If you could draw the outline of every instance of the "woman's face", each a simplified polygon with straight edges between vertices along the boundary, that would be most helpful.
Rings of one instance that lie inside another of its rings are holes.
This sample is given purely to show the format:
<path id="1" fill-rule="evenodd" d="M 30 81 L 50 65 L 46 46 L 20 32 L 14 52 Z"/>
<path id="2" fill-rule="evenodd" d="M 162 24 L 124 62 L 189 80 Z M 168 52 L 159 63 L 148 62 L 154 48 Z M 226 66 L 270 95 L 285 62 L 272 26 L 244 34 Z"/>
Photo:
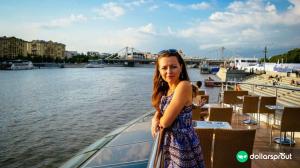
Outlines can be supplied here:
<path id="1" fill-rule="evenodd" d="M 179 77 L 182 70 L 182 68 L 177 59 L 175 56 L 170 56 L 172 57 L 163 57 L 158 60 L 159 70 L 160 74 L 164 80 L 170 84 L 176 83 L 179 82 Z"/>

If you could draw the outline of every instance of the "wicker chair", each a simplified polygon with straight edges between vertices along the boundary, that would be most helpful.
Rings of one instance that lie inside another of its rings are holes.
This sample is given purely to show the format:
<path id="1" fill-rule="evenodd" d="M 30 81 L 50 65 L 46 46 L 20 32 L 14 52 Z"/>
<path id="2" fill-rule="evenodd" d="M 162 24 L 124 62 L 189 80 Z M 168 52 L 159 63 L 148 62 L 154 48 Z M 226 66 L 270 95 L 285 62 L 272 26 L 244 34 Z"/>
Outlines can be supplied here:
<path id="1" fill-rule="evenodd" d="M 198 90 L 197 95 L 205 95 L 205 90 Z"/>
<path id="2" fill-rule="evenodd" d="M 209 95 L 200 95 L 200 99 L 202 102 L 202 99 L 205 99 L 207 104 L 208 102 L 209 104 Z"/>
<path id="3" fill-rule="evenodd" d="M 211 168 L 211 164 L 212 148 L 213 137 L 214 129 L 210 128 L 196 128 L 195 130 L 197 134 L 200 141 L 201 146 L 203 155 L 204 157 L 205 167 L 207 168 Z"/>
<path id="4" fill-rule="evenodd" d="M 276 105 L 276 99 L 278 98 L 274 97 L 270 97 L 262 96 L 260 100 L 259 111 L 259 121 L 260 119 L 260 114 L 264 113 L 267 114 L 267 121 L 268 125 L 270 125 L 269 120 L 269 116 L 270 114 L 273 115 L 273 123 L 274 125 L 275 117 L 275 110 L 273 110 L 266 108 L 266 105 Z"/>
<path id="5" fill-rule="evenodd" d="M 193 106 L 192 113 L 192 120 L 194 120 L 203 121 L 206 116 L 208 116 L 208 114 L 207 109 L 204 109 L 198 106 Z"/>
<path id="6" fill-rule="evenodd" d="M 248 91 L 224 91 L 224 96 L 223 103 L 225 104 L 234 105 L 238 104 L 242 104 L 242 101 L 237 98 L 237 96 L 241 96 L 248 95 Z"/>
<path id="7" fill-rule="evenodd" d="M 209 121 L 222 121 L 227 122 L 231 124 L 232 118 L 233 108 L 231 107 L 229 108 L 210 108 L 209 115 Z"/>
<path id="8" fill-rule="evenodd" d="M 229 105 L 234 107 L 233 111 L 236 111 L 236 106 L 243 103 L 242 100 L 238 99 L 237 96 L 241 96 L 248 95 L 248 91 L 224 91 L 224 95 L 223 102 L 225 104 L 229 104 Z"/>
<path id="9" fill-rule="evenodd" d="M 225 168 L 223 167 L 238 168 L 242 167 L 245 168 L 251 168 L 251 159 L 249 159 L 245 162 L 244 163 L 238 162 L 236 158 L 236 154 L 240 151 L 244 151 L 247 152 L 248 156 L 252 154 L 256 129 L 240 130 L 221 129 L 217 129 L 213 132 L 215 132 L 215 138 L 213 154 L 213 168 Z"/>
<path id="10" fill-rule="evenodd" d="M 281 119 L 281 124 L 279 128 L 280 132 L 280 141 L 282 138 L 282 132 L 291 132 L 291 141 L 290 146 L 293 144 L 294 140 L 294 132 L 300 132 L 300 124 L 299 120 L 300 116 L 300 107 L 285 107 L 283 111 L 283 113 Z M 273 129 L 274 129 L 278 128 L 274 125 L 271 126 L 270 139 L 270 143 L 271 145 L 272 137 Z"/>
<path id="11" fill-rule="evenodd" d="M 258 107 L 259 97 L 257 96 L 244 96 L 243 106 L 242 108 L 242 112 L 243 114 L 247 113 L 251 113 L 255 114 L 256 112 L 257 116 L 258 119 Z M 248 120 L 244 120 L 243 123 L 246 124 L 255 124 L 258 122 L 255 122 L 255 121 L 251 119 L 251 116 Z"/>

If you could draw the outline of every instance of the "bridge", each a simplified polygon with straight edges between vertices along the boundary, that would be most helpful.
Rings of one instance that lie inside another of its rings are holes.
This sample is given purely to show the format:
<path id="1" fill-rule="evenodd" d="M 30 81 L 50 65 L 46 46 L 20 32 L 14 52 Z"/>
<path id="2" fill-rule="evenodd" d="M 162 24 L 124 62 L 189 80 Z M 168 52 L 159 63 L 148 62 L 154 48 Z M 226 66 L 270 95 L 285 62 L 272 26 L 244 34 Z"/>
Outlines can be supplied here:
<path id="1" fill-rule="evenodd" d="M 105 63 L 114 64 L 122 64 L 125 66 L 129 66 L 133 67 L 136 63 L 141 64 L 148 64 L 156 62 L 155 55 L 154 55 L 148 52 L 144 52 L 136 49 L 132 47 L 125 47 L 110 56 L 106 57 L 104 60 Z M 198 65 L 202 64 L 205 59 L 195 58 L 190 58 L 186 57 L 183 53 L 183 58 L 188 65 Z M 210 65 L 220 65 L 220 61 L 222 63 L 225 61 L 221 60 L 206 60 L 209 64 Z"/>

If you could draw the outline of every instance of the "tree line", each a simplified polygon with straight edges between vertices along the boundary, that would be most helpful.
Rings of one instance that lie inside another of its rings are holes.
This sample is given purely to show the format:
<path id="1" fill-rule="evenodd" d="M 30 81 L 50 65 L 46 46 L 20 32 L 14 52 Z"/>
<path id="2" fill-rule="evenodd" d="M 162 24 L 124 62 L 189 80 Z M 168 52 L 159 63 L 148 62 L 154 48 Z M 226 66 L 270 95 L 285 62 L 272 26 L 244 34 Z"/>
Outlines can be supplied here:
<path id="1" fill-rule="evenodd" d="M 21 60 L 26 60 L 31 61 L 34 63 L 41 63 L 45 62 L 50 63 L 87 63 L 89 59 L 90 60 L 95 60 L 102 59 L 105 57 L 99 56 L 93 56 L 82 54 L 78 54 L 78 55 L 68 58 L 67 57 L 63 58 L 57 57 L 43 56 L 29 55 L 25 56 L 19 55 L 14 58 L 14 60 L 20 59 Z M 1 62 L 9 60 L 7 58 L 3 57 L 0 59 Z"/>
<path id="2" fill-rule="evenodd" d="M 277 63 L 278 61 L 281 62 L 283 61 L 285 63 L 300 63 L 300 48 L 296 48 L 294 49 L 282 54 L 272 56 L 272 57 L 266 59 L 266 62 Z M 260 61 L 263 62 L 264 62 L 264 58 L 261 58 Z"/>

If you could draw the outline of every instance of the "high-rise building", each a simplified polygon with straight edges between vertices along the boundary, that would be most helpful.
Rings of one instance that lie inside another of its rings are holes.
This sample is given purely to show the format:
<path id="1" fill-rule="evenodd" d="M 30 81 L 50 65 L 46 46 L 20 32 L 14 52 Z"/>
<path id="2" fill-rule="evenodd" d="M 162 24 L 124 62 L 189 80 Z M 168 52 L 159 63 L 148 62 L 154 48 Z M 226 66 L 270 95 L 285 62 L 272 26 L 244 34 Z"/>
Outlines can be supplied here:
<path id="1" fill-rule="evenodd" d="M 15 37 L 9 37 L 3 36 L 5 37 L 0 37 L 0 58 L 5 60 L 14 59 L 19 56 L 25 57 L 29 56 L 31 57 L 38 56 L 55 58 L 59 58 L 63 59 L 65 54 L 65 44 L 49 41 L 38 40 L 34 40 L 30 42 L 25 41 L 21 39 L 19 39 Z"/>
<path id="2" fill-rule="evenodd" d="M 65 46 L 64 44 L 50 41 L 36 40 L 34 40 L 30 42 L 28 49 L 28 54 L 32 55 L 33 56 L 38 56 L 56 58 L 64 58 L 65 50 Z"/>
<path id="3" fill-rule="evenodd" d="M 5 37 L 0 37 L 0 58 L 9 60 L 10 59 L 15 59 L 17 56 L 21 56 L 26 57 L 27 55 L 27 48 L 28 42 L 21 39 L 19 39 L 15 37 L 9 37 L 3 36 Z"/>

